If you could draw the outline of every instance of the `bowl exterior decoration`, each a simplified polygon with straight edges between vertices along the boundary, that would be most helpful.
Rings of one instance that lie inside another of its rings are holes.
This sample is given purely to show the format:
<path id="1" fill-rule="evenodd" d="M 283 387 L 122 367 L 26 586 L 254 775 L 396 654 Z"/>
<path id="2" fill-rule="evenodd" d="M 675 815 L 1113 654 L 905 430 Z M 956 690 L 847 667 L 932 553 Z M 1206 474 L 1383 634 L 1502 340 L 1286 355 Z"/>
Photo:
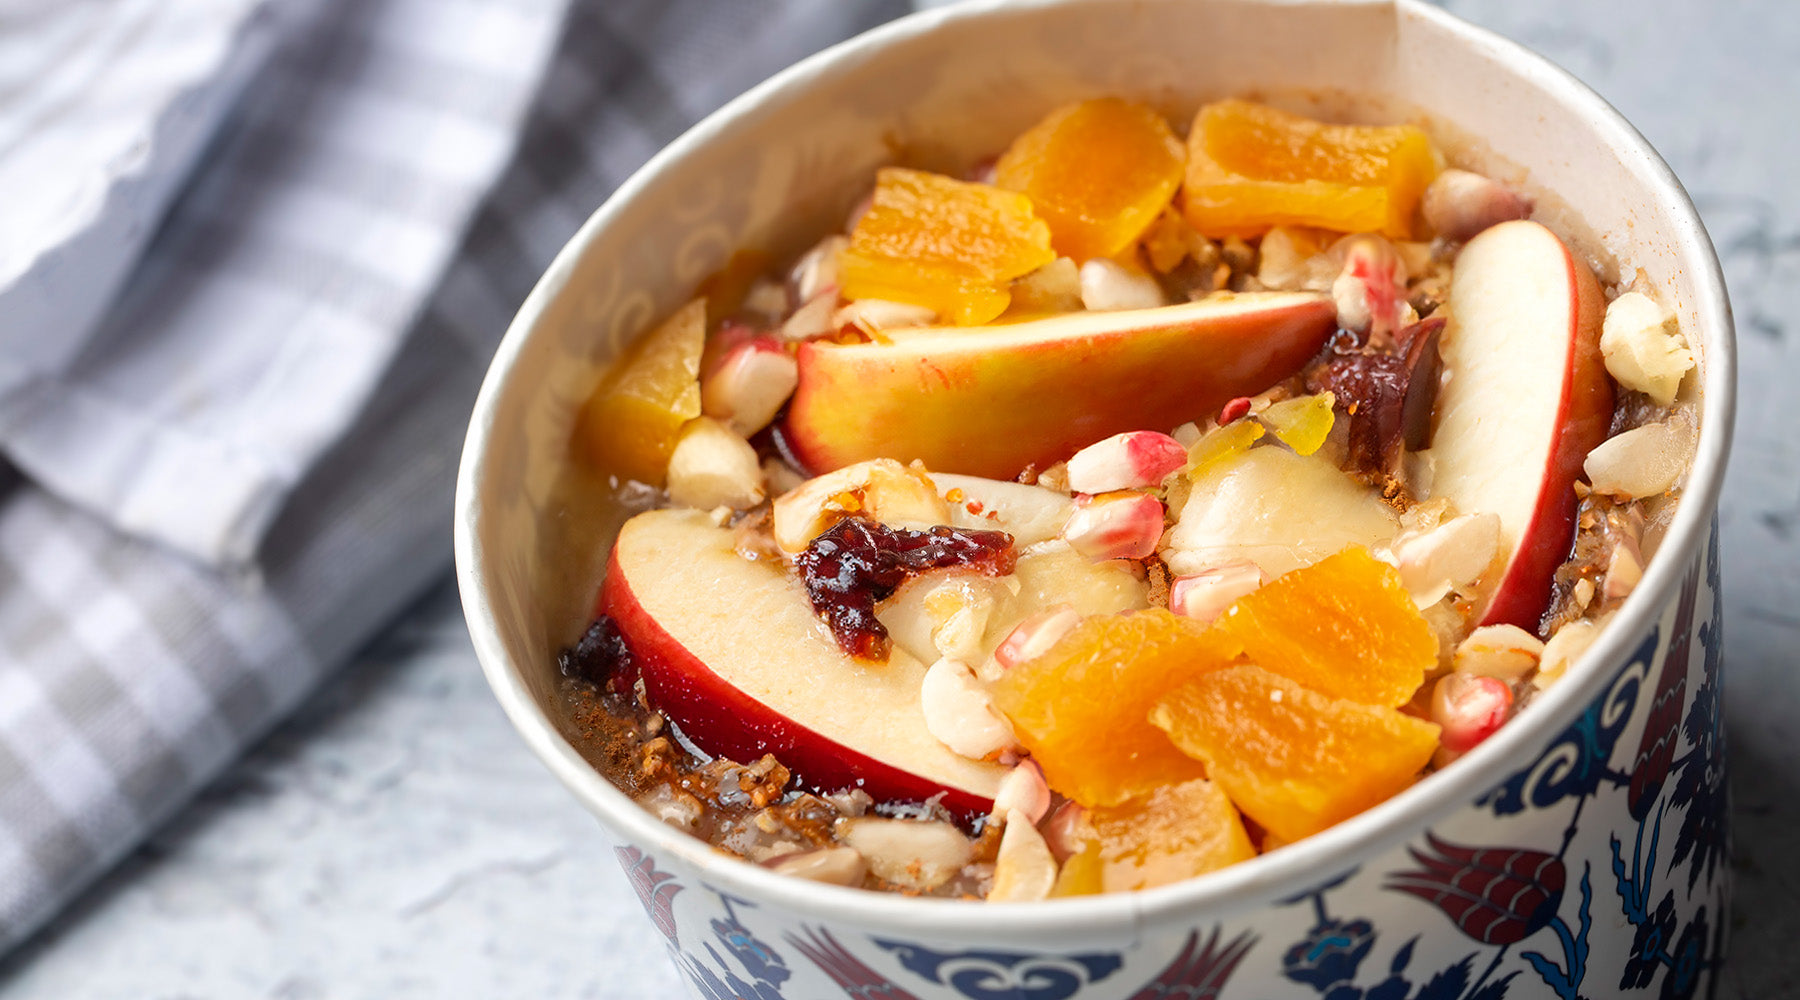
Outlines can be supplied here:
<path id="1" fill-rule="evenodd" d="M 1719 680 L 1721 658 L 1717 544 L 1711 540 L 1654 626 L 1594 699 L 1529 762 L 1466 808 L 1373 858 L 1333 871 L 1304 890 L 1224 920 L 1205 914 L 1144 928 L 1136 940 L 1112 941 L 1103 932 L 1041 948 L 997 947 L 930 934 L 899 935 L 828 924 L 806 913 L 738 897 L 677 859 L 664 868 L 652 848 L 621 842 L 612 852 L 695 996 L 712 1000 L 846 997 L 933 1000 L 1159 1000 L 1170 997 L 1365 1000 L 1498 1000 L 1504 997 L 1631 995 L 1684 998 L 1702 994 L 1720 967 L 1728 924 L 1727 813 Z"/>
<path id="2" fill-rule="evenodd" d="M 727 106 L 658 156 L 602 207 L 558 257 L 509 329 L 476 405 L 458 483 L 457 566 L 472 638 L 496 696 L 530 747 L 599 819 L 621 868 L 695 997 L 1028 1000 L 1207 997 L 1428 1000 L 1627 995 L 1691 996 L 1711 985 L 1725 944 L 1729 886 L 1721 715 L 1717 536 L 1712 525 L 1732 424 L 1735 356 L 1722 276 L 1693 207 L 1653 150 L 1590 90 L 1526 51 L 1410 0 L 1034 0 L 972 3 L 919 14 L 810 59 Z M 1700 442 L 1679 509 L 1640 586 L 1581 663 L 1498 733 L 1451 767 L 1378 807 L 1311 838 L 1196 881 L 1134 894 L 1002 905 L 908 899 L 805 883 L 734 860 L 654 819 L 598 774 L 558 733 L 554 655 L 593 595 L 544 585 L 567 556 L 548 543 L 574 420 L 602 365 L 744 247 L 783 257 L 839 225 L 878 167 L 896 160 L 955 172 L 977 162 L 1058 103 L 1107 92 L 1146 99 L 1180 122 L 1205 100 L 1242 93 L 1338 119 L 1420 121 L 1461 164 L 1523 185 L 1538 196 L 1539 216 L 1599 265 L 1604 283 L 1635 272 L 1675 309 L 1702 366 Z"/>

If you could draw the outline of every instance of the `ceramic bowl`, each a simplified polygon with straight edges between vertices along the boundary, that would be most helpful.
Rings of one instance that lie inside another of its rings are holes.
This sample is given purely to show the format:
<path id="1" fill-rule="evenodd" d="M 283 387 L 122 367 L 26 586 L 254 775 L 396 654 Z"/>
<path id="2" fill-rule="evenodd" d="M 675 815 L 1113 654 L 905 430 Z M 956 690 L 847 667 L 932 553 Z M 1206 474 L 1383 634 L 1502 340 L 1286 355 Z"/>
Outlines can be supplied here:
<path id="1" fill-rule="evenodd" d="M 1729 884 L 1720 692 L 1719 557 L 1714 519 L 1735 405 L 1733 331 L 1720 270 L 1694 208 L 1658 154 L 1600 97 L 1536 55 L 1421 3 L 1216 0 L 1039 0 L 965 5 L 913 15 L 790 68 L 704 121 L 645 166 L 580 229 L 524 304 L 492 364 L 468 434 L 457 497 L 456 550 L 463 598 L 476 649 L 501 704 L 532 749 L 600 820 L 612 847 L 595 861 L 622 866 L 694 997 L 1039 1000 L 1189 997 L 1472 998 L 1607 995 L 1624 988 L 1684 998 L 1711 985 L 1724 952 Z M 543 543 L 575 413 L 606 358 L 681 303 L 739 247 L 795 251 L 832 227 L 898 148 L 912 160 L 957 169 L 991 153 L 1054 105 L 1100 93 L 1146 98 L 1183 122 L 1203 99 L 1251 93 L 1338 116 L 1423 120 L 1460 162 L 1519 182 L 1540 195 L 1540 211 L 1613 279 L 1638 270 L 1676 310 L 1701 362 L 1702 435 L 1677 516 L 1639 588 L 1587 658 L 1513 722 L 1459 762 L 1382 805 L 1305 841 L 1197 880 L 1139 893 L 1001 906 L 873 894 L 786 878 L 729 858 L 653 819 L 586 765 L 551 721 L 566 596 L 543 594 Z"/>

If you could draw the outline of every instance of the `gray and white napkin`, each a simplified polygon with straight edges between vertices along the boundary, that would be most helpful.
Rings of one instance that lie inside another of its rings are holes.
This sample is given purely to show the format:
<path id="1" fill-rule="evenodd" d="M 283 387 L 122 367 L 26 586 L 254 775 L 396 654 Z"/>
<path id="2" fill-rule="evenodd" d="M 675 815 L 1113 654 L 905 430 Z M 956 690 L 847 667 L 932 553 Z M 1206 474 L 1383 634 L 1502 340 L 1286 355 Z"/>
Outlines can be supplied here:
<path id="1" fill-rule="evenodd" d="M 271 59 L 92 339 L 66 370 L 0 405 L 0 445 L 25 475 L 10 487 L 0 469 L 0 951 L 16 943 L 186 801 L 448 566 L 451 493 L 458 448 L 476 387 L 509 317 L 556 250 L 628 172 L 708 110 L 801 56 L 904 10 L 904 4 L 823 0 L 576 0 L 545 0 L 331 0 Z"/>

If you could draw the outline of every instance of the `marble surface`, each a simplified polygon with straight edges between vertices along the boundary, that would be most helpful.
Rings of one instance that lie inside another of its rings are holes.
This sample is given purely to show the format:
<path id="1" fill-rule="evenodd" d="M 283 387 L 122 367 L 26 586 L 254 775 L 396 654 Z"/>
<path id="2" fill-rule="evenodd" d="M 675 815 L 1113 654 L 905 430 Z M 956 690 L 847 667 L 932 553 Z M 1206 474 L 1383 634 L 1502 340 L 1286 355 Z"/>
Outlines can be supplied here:
<path id="1" fill-rule="evenodd" d="M 0 965 L 0 995 L 17 1000 L 111 998 L 560 997 L 639 1000 L 681 995 L 660 943 L 616 869 L 601 854 L 593 823 L 521 746 L 489 696 L 470 649 L 453 590 L 447 580 L 237 768 L 32 943 Z M 1785 380 L 1800 352 L 1800 331 L 1789 331 L 1787 310 L 1800 306 L 1800 197 L 1786 186 L 1800 155 L 1790 68 L 1800 57 L 1800 9 L 1778 2 L 1644 0 L 1448 0 L 1448 8 L 1536 48 L 1597 87 L 1663 151 L 1700 205 L 1725 264 L 1738 318 L 1744 380 L 1738 442 L 1721 516 L 1726 545 L 1728 726 L 1732 757 L 1738 887 L 1724 997 L 1763 1000 L 1800 994 L 1800 819 L 1800 681 L 1793 652 L 1800 643 L 1800 439 L 1788 419 L 1795 395 Z"/>

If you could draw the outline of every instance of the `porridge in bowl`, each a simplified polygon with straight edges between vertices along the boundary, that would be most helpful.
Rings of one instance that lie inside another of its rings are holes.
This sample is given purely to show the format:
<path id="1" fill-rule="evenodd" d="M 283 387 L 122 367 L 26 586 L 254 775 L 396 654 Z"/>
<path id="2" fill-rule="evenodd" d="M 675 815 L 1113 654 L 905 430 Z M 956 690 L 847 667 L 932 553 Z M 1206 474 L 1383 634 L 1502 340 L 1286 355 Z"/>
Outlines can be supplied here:
<path id="1" fill-rule="evenodd" d="M 1693 443 L 1692 358 L 1668 308 L 1630 281 L 1609 290 L 1516 189 L 1445 163 L 1419 127 L 1329 125 L 1240 99 L 1202 106 L 1183 137 L 1157 110 L 1102 97 L 1058 108 L 966 177 L 886 167 L 846 223 L 785 269 L 758 276 L 730 268 L 612 366 L 577 421 L 568 504 L 603 509 L 618 538 L 565 540 L 572 560 L 607 555 L 592 623 L 573 624 L 562 663 L 564 732 L 592 763 L 650 812 L 730 853 L 803 878 L 918 894 L 1020 901 L 1146 888 L 1202 874 L 1300 840 L 1385 800 L 1475 747 L 1559 679 L 1630 593 L 1671 514 Z"/>

